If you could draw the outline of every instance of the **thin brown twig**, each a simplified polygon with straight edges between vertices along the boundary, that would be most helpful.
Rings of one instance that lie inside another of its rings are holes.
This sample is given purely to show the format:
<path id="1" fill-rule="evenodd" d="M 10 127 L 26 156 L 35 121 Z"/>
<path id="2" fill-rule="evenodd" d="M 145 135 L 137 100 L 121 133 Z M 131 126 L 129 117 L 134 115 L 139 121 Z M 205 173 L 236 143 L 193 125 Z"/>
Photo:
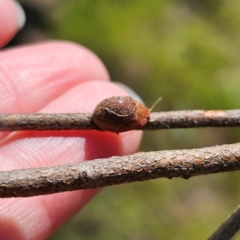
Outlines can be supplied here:
<path id="1" fill-rule="evenodd" d="M 240 206 L 238 206 L 232 213 L 218 228 L 208 239 L 209 240 L 222 240 L 231 239 L 240 228 Z"/>
<path id="2" fill-rule="evenodd" d="M 180 111 L 158 112 L 154 112 L 150 114 L 150 117 L 147 123 L 141 130 L 151 130 L 171 128 L 216 127 L 236 126 L 240 126 L 240 110 L 194 110 L 190 111 Z M 92 114 L 88 113 L 59 114 L 61 113 L 51 114 L 43 113 L 31 114 L 25 113 L 27 114 L 0 114 L 0 131 L 8 131 L 31 130 L 96 130 L 100 130 L 92 120 Z"/>
<path id="3" fill-rule="evenodd" d="M 116 156 L 105 159 L 101 159 L 73 164 L 52 167 L 18 170 L 8 171 L 0 173 L 0 197 L 4 198 L 9 197 L 26 197 L 83 189 L 90 189 L 124 183 L 158 178 L 163 177 L 167 178 L 180 177 L 187 179 L 193 176 L 236 170 L 240 170 L 240 143 L 234 144 L 187 150 L 179 150 L 148 152 L 140 152 L 132 155 L 119 157 Z"/>

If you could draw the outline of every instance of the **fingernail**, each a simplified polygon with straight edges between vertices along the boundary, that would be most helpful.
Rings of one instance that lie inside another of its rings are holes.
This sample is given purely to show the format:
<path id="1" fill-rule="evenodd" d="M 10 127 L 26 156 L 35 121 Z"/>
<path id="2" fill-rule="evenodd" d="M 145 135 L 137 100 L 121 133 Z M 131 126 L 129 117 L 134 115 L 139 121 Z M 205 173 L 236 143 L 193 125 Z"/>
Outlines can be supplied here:
<path id="1" fill-rule="evenodd" d="M 22 7 L 19 3 L 20 2 L 18 2 L 14 0 L 13 2 L 16 10 L 17 21 L 18 27 L 19 30 L 23 28 L 24 24 L 25 24 L 26 18 L 24 11 Z"/>
<path id="2" fill-rule="evenodd" d="M 122 88 L 134 99 L 139 102 L 140 102 L 144 104 L 144 103 L 140 96 L 134 91 L 129 87 L 126 85 L 120 82 L 114 81 L 115 85 L 116 84 Z"/>

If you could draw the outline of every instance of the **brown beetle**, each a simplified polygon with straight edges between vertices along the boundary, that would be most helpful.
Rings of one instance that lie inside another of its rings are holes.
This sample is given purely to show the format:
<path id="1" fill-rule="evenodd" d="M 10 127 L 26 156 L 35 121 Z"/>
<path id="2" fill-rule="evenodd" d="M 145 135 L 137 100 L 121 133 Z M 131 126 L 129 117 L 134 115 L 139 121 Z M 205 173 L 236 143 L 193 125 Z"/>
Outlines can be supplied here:
<path id="1" fill-rule="evenodd" d="M 122 132 L 141 128 L 147 123 L 150 113 L 151 109 L 149 109 L 139 102 L 138 102 L 129 96 L 114 96 L 104 100 L 97 105 L 94 111 L 93 116 L 93 121 L 101 130 L 115 132 Z"/>

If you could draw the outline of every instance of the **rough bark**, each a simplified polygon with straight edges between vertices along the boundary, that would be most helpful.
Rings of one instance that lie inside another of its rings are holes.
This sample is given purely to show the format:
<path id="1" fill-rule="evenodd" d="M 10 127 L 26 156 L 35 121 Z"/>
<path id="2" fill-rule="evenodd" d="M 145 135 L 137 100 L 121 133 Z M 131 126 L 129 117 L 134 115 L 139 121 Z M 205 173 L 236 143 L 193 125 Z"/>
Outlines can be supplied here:
<path id="1" fill-rule="evenodd" d="M 187 179 L 193 176 L 202 175 L 220 172 L 231 171 L 240 169 L 240 143 L 235 144 L 187 150 L 174 150 L 151 152 L 140 152 L 132 155 L 117 157 L 117 156 L 104 159 L 100 159 L 74 164 L 42 168 L 18 170 L 0 172 L 0 197 L 27 197 L 54 193 L 59 192 L 83 189 L 89 189 L 130 182 L 148 180 L 148 179 L 181 177 Z"/>

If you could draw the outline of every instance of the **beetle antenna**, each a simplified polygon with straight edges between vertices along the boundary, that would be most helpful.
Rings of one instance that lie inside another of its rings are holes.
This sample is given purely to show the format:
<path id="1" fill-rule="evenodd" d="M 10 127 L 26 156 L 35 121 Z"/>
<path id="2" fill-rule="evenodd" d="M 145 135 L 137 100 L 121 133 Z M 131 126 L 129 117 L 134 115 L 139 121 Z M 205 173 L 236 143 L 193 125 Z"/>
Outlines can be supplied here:
<path id="1" fill-rule="evenodd" d="M 154 103 L 150 109 L 149 108 L 150 113 L 156 105 L 162 100 L 162 97 L 159 97 Z M 168 128 L 170 128 L 168 125 L 163 122 L 160 122 Z"/>
<path id="2" fill-rule="evenodd" d="M 162 97 L 159 97 L 154 103 L 149 110 L 150 110 L 150 113 L 156 105 L 162 100 Z"/>

